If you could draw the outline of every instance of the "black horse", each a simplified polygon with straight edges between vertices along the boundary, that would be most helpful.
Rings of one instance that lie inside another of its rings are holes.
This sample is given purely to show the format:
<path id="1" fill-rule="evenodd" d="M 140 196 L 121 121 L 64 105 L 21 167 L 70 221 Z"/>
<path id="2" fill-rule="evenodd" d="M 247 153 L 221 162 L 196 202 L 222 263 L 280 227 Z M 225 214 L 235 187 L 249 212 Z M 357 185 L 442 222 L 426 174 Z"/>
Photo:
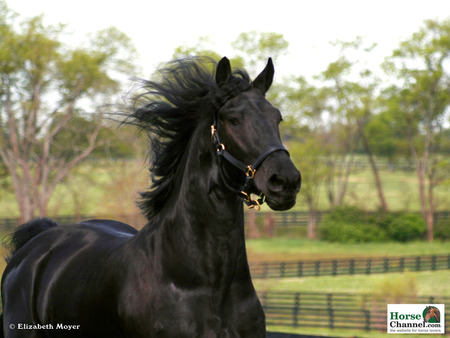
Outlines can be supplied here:
<path id="1" fill-rule="evenodd" d="M 150 190 L 142 194 L 141 206 L 149 222 L 140 232 L 125 224 L 109 220 L 94 220 L 66 226 L 58 225 L 47 219 L 35 220 L 20 227 L 11 237 L 12 253 L 2 279 L 3 329 L 6 337 L 188 337 L 265 337 L 265 317 L 251 280 L 245 246 L 243 201 L 252 208 L 266 201 L 273 210 L 286 210 L 294 205 L 300 186 L 300 176 L 281 143 L 278 125 L 283 117 L 264 97 L 272 82 L 274 71 L 271 59 L 263 71 L 252 83 L 245 71 L 232 72 L 228 59 L 224 58 L 217 64 L 205 62 L 201 57 L 170 62 L 160 73 L 159 81 L 140 81 L 144 90 L 135 98 L 125 123 L 135 123 L 149 133 L 151 170 L 153 184 Z"/>

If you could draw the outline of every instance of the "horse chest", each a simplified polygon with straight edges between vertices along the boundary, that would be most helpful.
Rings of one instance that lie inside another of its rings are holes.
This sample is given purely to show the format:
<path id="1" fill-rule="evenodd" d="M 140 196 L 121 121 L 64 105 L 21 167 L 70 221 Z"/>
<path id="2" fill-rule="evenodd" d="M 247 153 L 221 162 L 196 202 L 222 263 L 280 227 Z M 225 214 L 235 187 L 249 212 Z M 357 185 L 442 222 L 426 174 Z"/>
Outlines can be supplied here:
<path id="1" fill-rule="evenodd" d="M 129 299 L 124 303 L 128 307 L 127 311 L 129 316 L 125 315 L 128 320 L 125 324 L 125 331 L 130 333 L 130 336 L 173 337 L 264 337 L 265 331 L 264 314 L 255 295 L 242 300 L 233 294 L 227 295 L 225 304 L 218 304 L 215 290 L 206 287 L 190 290 L 184 290 L 177 287 L 172 283 L 151 290 L 145 297 L 133 297 L 140 300 L 133 309 L 133 302 Z M 145 304 L 141 301 L 146 298 Z"/>

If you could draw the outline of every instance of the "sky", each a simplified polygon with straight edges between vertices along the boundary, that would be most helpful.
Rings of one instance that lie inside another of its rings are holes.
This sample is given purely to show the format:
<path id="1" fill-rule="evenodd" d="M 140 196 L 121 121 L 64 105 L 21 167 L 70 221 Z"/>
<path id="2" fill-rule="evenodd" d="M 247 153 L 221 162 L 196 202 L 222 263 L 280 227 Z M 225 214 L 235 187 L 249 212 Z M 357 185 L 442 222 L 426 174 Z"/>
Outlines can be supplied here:
<path id="1" fill-rule="evenodd" d="M 362 36 L 367 43 L 377 43 L 377 48 L 368 55 L 361 56 L 373 70 L 399 45 L 400 41 L 407 39 L 422 26 L 425 19 L 444 19 L 450 17 L 450 0 L 253 0 L 229 0 L 223 1 L 201 0 L 67 0 L 6 0 L 8 6 L 23 18 L 43 14 L 47 24 L 65 23 L 70 34 L 70 44 L 77 44 L 83 41 L 88 33 L 115 26 L 131 38 L 139 54 L 136 58 L 144 73 L 144 77 L 153 72 L 159 64 L 170 60 L 176 47 L 183 45 L 195 45 L 200 37 L 207 36 L 213 42 L 211 49 L 225 56 L 231 57 L 236 54 L 231 47 L 231 42 L 235 40 L 241 32 L 255 31 L 280 33 L 289 43 L 288 54 L 278 59 L 275 65 L 276 73 L 279 77 L 292 75 L 308 77 L 319 73 L 336 58 L 336 49 L 329 44 L 332 40 L 352 41 L 358 36 Z"/>

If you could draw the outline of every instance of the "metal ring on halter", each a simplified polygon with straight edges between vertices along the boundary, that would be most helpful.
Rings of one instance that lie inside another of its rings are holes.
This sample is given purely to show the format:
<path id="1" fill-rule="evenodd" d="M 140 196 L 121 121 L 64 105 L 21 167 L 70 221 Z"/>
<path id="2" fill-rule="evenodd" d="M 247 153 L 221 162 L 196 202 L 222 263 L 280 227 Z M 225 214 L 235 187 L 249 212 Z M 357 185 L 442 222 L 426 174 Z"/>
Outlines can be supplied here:
<path id="1" fill-rule="evenodd" d="M 251 165 L 248 165 L 248 172 L 247 170 L 246 175 L 250 177 L 250 179 L 254 179 L 254 176 L 256 172 L 256 169 L 253 169 Z"/>
<path id="2" fill-rule="evenodd" d="M 225 147 L 223 143 L 220 143 L 217 149 L 217 153 L 220 154 L 224 151 L 225 151 Z"/>
<path id="3" fill-rule="evenodd" d="M 252 201 L 256 204 L 253 204 L 247 207 L 250 209 L 254 209 L 253 208 L 257 210 L 258 211 L 262 210 L 261 209 L 261 206 L 258 200 L 254 200 Z"/>
<path id="4" fill-rule="evenodd" d="M 253 209 L 254 208 L 258 211 L 260 211 L 261 207 L 261 202 L 258 200 L 253 200 L 251 199 L 251 195 L 245 192 L 246 191 L 241 191 L 242 196 L 243 194 L 243 199 L 245 203 L 248 207 L 249 209 Z M 262 203 L 264 203 L 264 199 L 262 199 Z"/>

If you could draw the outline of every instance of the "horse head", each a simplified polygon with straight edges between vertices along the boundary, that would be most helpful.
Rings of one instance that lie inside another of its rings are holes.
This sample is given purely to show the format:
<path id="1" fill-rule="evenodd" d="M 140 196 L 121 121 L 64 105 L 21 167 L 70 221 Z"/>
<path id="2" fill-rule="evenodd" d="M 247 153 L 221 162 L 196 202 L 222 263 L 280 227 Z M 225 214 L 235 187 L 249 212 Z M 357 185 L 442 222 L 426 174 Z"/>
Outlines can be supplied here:
<path id="1" fill-rule="evenodd" d="M 440 322 L 440 314 L 438 309 L 434 307 L 429 306 L 427 307 L 426 308 L 426 314 L 424 320 L 425 322 L 429 322 L 432 318 L 435 318 L 437 322 Z"/>
<path id="2" fill-rule="evenodd" d="M 225 158 L 224 169 L 227 180 L 238 182 L 244 186 L 242 193 L 246 195 L 254 194 L 264 196 L 267 203 L 272 210 L 287 210 L 294 206 L 301 184 L 301 175 L 291 160 L 288 152 L 282 144 L 279 129 L 279 124 L 282 120 L 281 112 L 266 100 L 265 95 L 272 83 L 274 72 L 274 66 L 270 58 L 265 68 L 246 89 L 230 95 L 218 109 L 214 127 L 221 138 L 217 145 L 218 151 Z M 217 86 L 225 91 L 230 81 L 235 81 L 228 59 L 224 58 L 217 64 L 216 77 Z M 245 177 L 241 171 L 245 172 Z"/>

